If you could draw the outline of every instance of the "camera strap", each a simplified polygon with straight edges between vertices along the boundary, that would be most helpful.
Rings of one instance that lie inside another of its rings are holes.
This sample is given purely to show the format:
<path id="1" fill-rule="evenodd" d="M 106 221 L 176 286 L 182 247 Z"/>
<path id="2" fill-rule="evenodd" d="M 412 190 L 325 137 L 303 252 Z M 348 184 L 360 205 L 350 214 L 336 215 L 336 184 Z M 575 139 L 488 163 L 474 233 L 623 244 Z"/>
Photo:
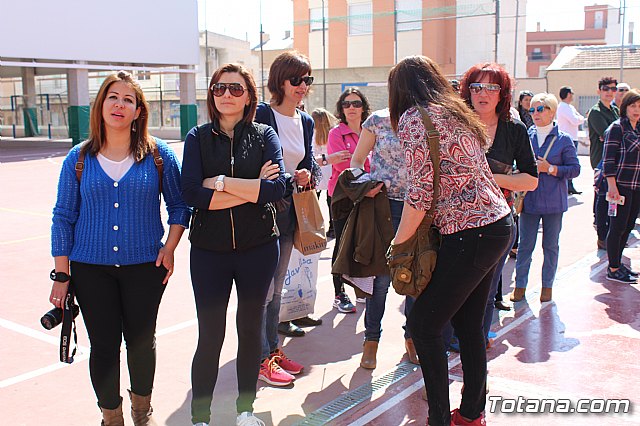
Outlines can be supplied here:
<path id="1" fill-rule="evenodd" d="M 72 284 L 70 282 L 67 294 L 66 294 L 63 305 L 63 315 L 61 331 L 60 346 L 60 361 L 69 364 L 73 363 L 77 348 L 77 335 L 75 321 L 72 308 L 74 304 L 74 293 Z M 74 344 L 72 352 L 70 352 L 71 344 L 71 336 L 73 332 Z"/>

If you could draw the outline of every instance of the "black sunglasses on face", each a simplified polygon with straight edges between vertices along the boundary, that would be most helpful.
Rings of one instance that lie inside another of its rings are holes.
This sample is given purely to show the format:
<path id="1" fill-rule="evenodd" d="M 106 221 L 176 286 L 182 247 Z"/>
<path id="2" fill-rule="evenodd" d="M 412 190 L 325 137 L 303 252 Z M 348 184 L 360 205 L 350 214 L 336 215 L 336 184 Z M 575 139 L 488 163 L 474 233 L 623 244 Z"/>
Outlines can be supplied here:
<path id="1" fill-rule="evenodd" d="M 621 88 L 616 90 L 619 92 L 626 92 L 630 90 L 625 88 Z"/>
<path id="2" fill-rule="evenodd" d="M 343 109 L 347 109 L 351 106 L 353 106 L 355 108 L 362 108 L 363 106 L 363 102 L 360 100 L 346 101 L 346 100 L 341 102 L 341 105 Z"/>
<path id="3" fill-rule="evenodd" d="M 549 107 L 541 105 L 537 106 L 539 107 L 534 108 L 532 107 L 528 110 L 530 114 L 532 114 L 537 111 L 538 113 L 542 113 L 544 110 L 545 109 L 550 109 Z"/>
<path id="4" fill-rule="evenodd" d="M 615 92 L 618 90 L 617 87 L 613 86 L 602 86 L 600 89 L 601 91 L 606 92 L 610 91 Z"/>
<path id="5" fill-rule="evenodd" d="M 288 79 L 288 80 L 292 86 L 300 86 L 304 81 L 305 85 L 309 86 L 313 83 L 314 79 L 314 77 L 310 76 L 306 76 L 302 77 L 292 77 Z"/>
<path id="6" fill-rule="evenodd" d="M 212 86 L 212 90 L 215 97 L 222 97 L 228 88 L 231 95 L 235 97 L 239 97 L 242 96 L 246 89 L 242 85 L 238 83 L 217 83 Z"/>

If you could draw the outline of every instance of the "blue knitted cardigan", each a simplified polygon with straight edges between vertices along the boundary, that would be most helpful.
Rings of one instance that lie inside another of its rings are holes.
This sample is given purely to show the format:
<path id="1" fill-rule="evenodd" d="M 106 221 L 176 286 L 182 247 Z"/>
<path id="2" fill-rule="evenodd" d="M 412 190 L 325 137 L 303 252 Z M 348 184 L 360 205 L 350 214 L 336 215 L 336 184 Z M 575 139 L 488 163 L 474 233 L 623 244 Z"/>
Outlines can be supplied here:
<path id="1" fill-rule="evenodd" d="M 151 154 L 142 161 L 134 164 L 118 183 L 110 178 L 101 167 L 96 156 L 86 154 L 81 182 L 76 179 L 75 166 L 82 145 L 76 145 L 69 153 L 64 161 L 59 179 L 57 199 L 53 212 L 51 243 L 53 256 L 68 256 L 71 261 L 102 265 L 130 265 L 155 261 L 161 247 L 164 229 L 161 221 L 158 173 Z M 190 210 L 182 199 L 180 183 L 180 165 L 174 152 L 163 141 L 155 140 L 164 163 L 163 178 L 163 194 L 168 214 L 168 225 L 177 224 L 188 227 Z"/>

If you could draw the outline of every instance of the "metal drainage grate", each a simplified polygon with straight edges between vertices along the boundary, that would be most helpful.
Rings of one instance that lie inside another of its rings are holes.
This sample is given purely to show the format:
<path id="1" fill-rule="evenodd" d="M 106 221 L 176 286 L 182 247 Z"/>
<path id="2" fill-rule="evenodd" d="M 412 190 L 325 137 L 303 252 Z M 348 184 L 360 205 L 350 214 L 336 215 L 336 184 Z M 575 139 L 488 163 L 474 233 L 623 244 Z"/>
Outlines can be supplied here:
<path id="1" fill-rule="evenodd" d="M 322 426 L 335 419 L 349 410 L 365 401 L 369 400 L 373 393 L 386 388 L 402 379 L 417 370 L 417 366 L 406 361 L 400 364 L 394 369 L 388 372 L 382 376 L 351 391 L 330 402 L 322 407 L 306 416 L 307 417 L 293 426 L 300 426 L 304 425 L 311 426 Z"/>

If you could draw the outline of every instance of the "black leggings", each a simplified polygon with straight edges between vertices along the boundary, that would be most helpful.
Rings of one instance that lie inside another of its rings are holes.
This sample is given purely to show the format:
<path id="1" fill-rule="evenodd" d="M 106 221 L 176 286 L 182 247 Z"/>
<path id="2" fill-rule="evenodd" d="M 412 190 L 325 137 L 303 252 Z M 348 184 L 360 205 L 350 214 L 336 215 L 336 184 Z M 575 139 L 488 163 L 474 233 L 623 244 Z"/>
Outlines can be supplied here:
<path id="1" fill-rule="evenodd" d="M 623 187 L 618 187 L 619 193 L 625 197 L 625 205 L 617 205 L 617 215 L 609 218 L 609 229 L 606 240 L 606 245 L 610 268 L 619 268 L 621 264 L 622 253 L 629 236 L 635 225 L 636 219 L 640 210 L 640 190 L 633 190 Z"/>
<path id="2" fill-rule="evenodd" d="M 464 373 L 464 389 L 460 411 L 463 416 L 472 419 L 479 417 L 485 406 L 486 361 L 485 337 L 483 331 L 483 318 L 491 283 L 498 261 L 507 249 L 511 238 L 512 216 L 510 214 L 494 223 L 483 227 L 469 229 L 448 235 L 444 235 L 435 270 L 429 285 L 416 300 L 409 316 L 408 324 L 419 358 L 427 391 L 430 425 L 450 425 L 449 383 L 447 358 L 442 332 L 449 320 L 455 329 L 460 345 L 460 355 Z"/>
<path id="3" fill-rule="evenodd" d="M 332 221 L 335 235 L 334 248 L 332 256 L 332 265 L 336 261 L 338 253 L 339 245 L 347 220 L 347 218 Z M 333 274 L 333 278 L 334 290 L 336 296 L 340 293 L 345 291 L 344 285 L 341 278 L 340 274 Z"/>
<path id="4" fill-rule="evenodd" d="M 156 267 L 155 262 L 117 267 L 71 262 L 71 272 L 76 295 L 89 336 L 91 347 L 89 365 L 91 380 L 100 407 L 107 409 L 116 409 L 120 404 L 120 349 L 123 334 L 126 345 L 128 366 L 132 393 L 144 396 L 149 395 L 152 390 L 156 365 L 155 342 L 155 332 L 158 310 L 165 287 L 162 283 L 167 271 L 163 266 Z"/>
<path id="5" fill-rule="evenodd" d="M 253 410 L 262 349 L 262 325 L 265 299 L 278 262 L 279 254 L 278 240 L 244 251 L 224 252 L 217 252 L 191 247 L 191 276 L 197 312 L 199 337 L 192 365 L 192 397 L 191 410 L 193 423 L 209 422 L 211 415 L 210 407 L 218 374 L 220 354 L 225 335 L 227 309 L 233 282 L 235 281 L 238 301 L 236 320 L 238 339 L 238 347 L 236 367 L 239 394 L 236 404 L 238 413 Z"/>

